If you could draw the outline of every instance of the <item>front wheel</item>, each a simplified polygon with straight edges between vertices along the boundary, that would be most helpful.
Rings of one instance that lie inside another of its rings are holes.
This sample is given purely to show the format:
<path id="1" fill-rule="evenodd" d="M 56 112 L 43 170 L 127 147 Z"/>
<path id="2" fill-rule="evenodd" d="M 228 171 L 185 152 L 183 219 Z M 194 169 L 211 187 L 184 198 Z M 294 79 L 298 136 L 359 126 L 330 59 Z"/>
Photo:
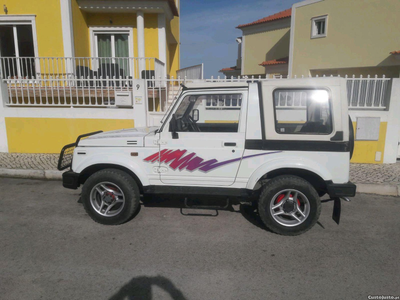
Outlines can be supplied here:
<path id="1" fill-rule="evenodd" d="M 101 224 L 108 225 L 116 225 L 121 224 L 129 220 L 137 210 L 139 206 L 139 202 L 140 194 L 138 186 L 133 178 L 123 171 L 116 169 L 105 169 L 95 173 L 88 178 L 83 187 L 82 192 L 82 202 L 85 209 L 89 216 L 95 221 Z"/>
<path id="2" fill-rule="evenodd" d="M 259 215 L 266 226 L 273 232 L 283 235 L 298 235 L 307 231 L 313 227 L 318 220 L 321 210 L 321 202 L 317 192 L 310 183 L 300 177 L 288 175 L 283 175 L 270 180 L 264 187 L 259 200 L 258 207 Z"/>

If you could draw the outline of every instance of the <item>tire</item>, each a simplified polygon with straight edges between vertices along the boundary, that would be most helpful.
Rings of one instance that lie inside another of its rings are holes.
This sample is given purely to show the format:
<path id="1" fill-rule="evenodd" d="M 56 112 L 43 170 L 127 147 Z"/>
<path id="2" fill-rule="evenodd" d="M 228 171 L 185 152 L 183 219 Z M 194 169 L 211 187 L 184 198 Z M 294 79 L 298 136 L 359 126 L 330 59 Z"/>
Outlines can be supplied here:
<path id="1" fill-rule="evenodd" d="M 105 169 L 92 174 L 86 181 L 82 190 L 82 203 L 88 215 L 95 221 L 104 225 L 118 225 L 127 222 L 134 214 L 138 209 L 139 206 L 140 192 L 137 184 L 133 178 L 125 172 L 117 169 Z"/>
<path id="2" fill-rule="evenodd" d="M 291 236 L 299 235 L 307 231 L 313 227 L 318 220 L 321 210 L 321 202 L 317 192 L 309 182 L 299 177 L 290 175 L 283 175 L 272 179 L 264 186 L 259 199 L 258 206 L 259 215 L 266 227 L 277 234 Z"/>
<path id="3" fill-rule="evenodd" d="M 351 159 L 353 155 L 354 149 L 354 130 L 352 121 L 350 115 L 349 118 L 349 143 L 350 159 Z"/>

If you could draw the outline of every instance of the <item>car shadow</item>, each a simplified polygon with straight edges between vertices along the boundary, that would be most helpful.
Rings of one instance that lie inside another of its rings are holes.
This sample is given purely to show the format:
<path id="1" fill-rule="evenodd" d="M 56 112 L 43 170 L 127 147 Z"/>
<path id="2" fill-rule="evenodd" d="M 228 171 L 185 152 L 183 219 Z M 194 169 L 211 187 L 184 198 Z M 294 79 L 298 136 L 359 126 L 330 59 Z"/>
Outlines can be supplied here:
<path id="1" fill-rule="evenodd" d="M 162 276 L 141 276 L 139 277 L 135 277 L 126 284 L 120 288 L 118 292 L 109 298 L 109 300 L 122 300 L 129 299 L 152 300 L 153 298 L 152 287 L 156 286 L 160 288 L 169 294 L 170 298 L 174 300 L 185 300 L 187 299 L 183 294 L 169 279 Z"/>
<path id="2" fill-rule="evenodd" d="M 176 195 L 145 195 L 142 199 L 142 205 L 145 207 L 165 207 L 182 209 L 186 208 L 184 199 L 187 198 L 190 205 L 206 205 L 224 207 L 228 198 L 223 196 L 202 196 L 192 195 L 188 196 Z M 260 217 L 257 210 L 257 207 L 253 205 L 241 204 L 241 199 L 236 197 L 229 197 L 229 205 L 225 208 L 217 208 L 216 211 L 227 211 L 235 213 L 239 213 L 243 216 L 245 220 L 258 227 L 269 232 L 272 232 L 265 226 Z M 188 216 L 211 216 L 215 217 L 219 214 L 215 215 L 197 214 L 188 214 Z M 235 209 L 232 205 L 239 205 L 239 210 Z"/>

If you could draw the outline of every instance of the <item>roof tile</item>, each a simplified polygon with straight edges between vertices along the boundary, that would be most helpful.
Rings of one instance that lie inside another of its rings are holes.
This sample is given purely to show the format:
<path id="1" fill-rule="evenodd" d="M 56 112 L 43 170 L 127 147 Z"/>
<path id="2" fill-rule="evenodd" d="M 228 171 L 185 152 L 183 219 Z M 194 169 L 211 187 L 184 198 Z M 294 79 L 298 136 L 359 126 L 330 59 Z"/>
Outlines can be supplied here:
<path id="1" fill-rule="evenodd" d="M 390 52 L 390 54 L 395 55 L 400 55 L 400 50 L 396 51 Z"/>
<path id="2" fill-rule="evenodd" d="M 288 64 L 289 57 L 285 57 L 285 58 L 276 59 L 262 62 L 262 63 L 258 65 L 262 66 L 276 65 L 283 64 Z"/>
<path id="3" fill-rule="evenodd" d="M 274 21 L 285 18 L 291 17 L 291 12 L 292 8 L 285 10 L 272 15 L 266 17 L 255 21 L 250 23 L 240 25 L 235 28 L 241 28 L 256 25 L 260 24 Z"/>
<path id="4" fill-rule="evenodd" d="M 220 70 L 219 71 L 219 72 L 230 71 L 234 71 L 238 70 L 236 66 L 232 67 L 224 68 Z"/>

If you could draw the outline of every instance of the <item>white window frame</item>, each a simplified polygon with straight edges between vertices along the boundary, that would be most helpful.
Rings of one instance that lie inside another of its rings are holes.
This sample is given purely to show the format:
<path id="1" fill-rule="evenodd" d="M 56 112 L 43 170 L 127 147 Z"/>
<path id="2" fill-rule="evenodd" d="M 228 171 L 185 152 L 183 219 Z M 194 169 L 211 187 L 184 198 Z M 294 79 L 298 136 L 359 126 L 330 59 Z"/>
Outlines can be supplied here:
<path id="1" fill-rule="evenodd" d="M 327 36 L 328 26 L 328 15 L 323 15 L 325 16 L 320 16 L 312 18 L 311 21 L 311 37 L 312 39 L 317 38 L 322 38 Z M 318 22 L 319 21 L 324 21 L 325 23 L 325 31 L 323 34 L 319 34 L 317 33 L 317 29 L 316 22 Z"/>
<path id="2" fill-rule="evenodd" d="M 111 45 L 112 57 L 115 58 L 114 35 L 117 34 L 128 34 L 129 57 L 132 58 L 134 57 L 133 50 L 134 45 L 133 44 L 133 28 L 128 26 L 120 27 L 114 27 L 112 26 L 108 27 L 89 27 L 90 33 L 90 41 L 91 57 L 98 57 L 98 47 L 97 34 L 112 34 L 111 41 Z M 133 76 L 134 72 L 134 65 L 132 60 L 129 60 L 130 66 L 130 75 Z M 98 60 L 93 60 L 92 64 L 93 68 L 98 68 Z"/>
<path id="3" fill-rule="evenodd" d="M 13 26 L 13 30 L 14 42 L 16 48 L 17 43 L 18 39 L 15 25 L 32 25 L 32 31 L 34 50 L 34 57 L 38 57 L 38 45 L 37 41 L 36 20 L 36 15 L 6 15 L 4 16 L 0 16 L 0 26 L 5 25 L 9 25 Z M 40 73 L 40 64 L 38 59 L 35 64 L 36 75 Z M 20 69 L 19 62 L 17 59 L 17 68 L 18 76 L 20 76 Z M 17 47 L 16 50 L 16 57 L 19 57 L 19 50 Z"/>

